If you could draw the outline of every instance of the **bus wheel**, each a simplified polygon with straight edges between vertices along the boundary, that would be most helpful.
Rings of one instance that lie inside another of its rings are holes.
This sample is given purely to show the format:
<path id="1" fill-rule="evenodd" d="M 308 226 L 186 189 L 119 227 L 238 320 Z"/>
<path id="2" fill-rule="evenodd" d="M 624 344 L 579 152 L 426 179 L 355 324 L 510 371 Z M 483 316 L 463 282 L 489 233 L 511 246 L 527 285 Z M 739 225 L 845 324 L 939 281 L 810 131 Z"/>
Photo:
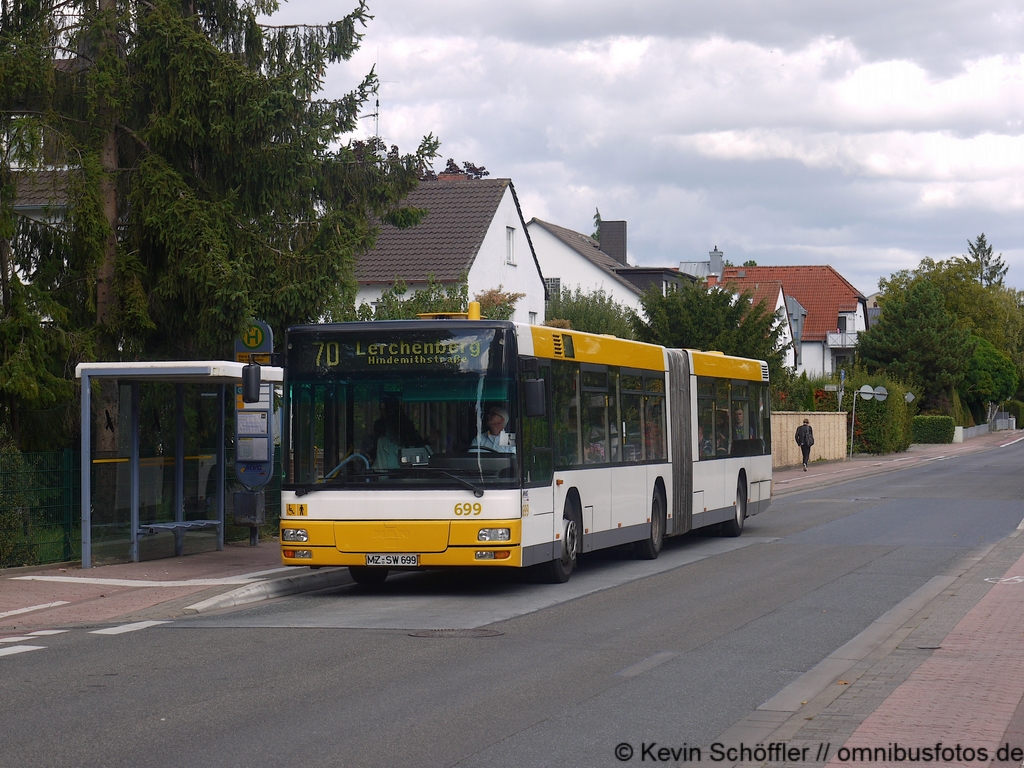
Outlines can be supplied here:
<path id="1" fill-rule="evenodd" d="M 744 481 L 740 478 L 737 487 L 735 510 L 735 515 L 733 519 L 722 524 L 722 534 L 727 537 L 737 537 L 741 535 L 743 528 L 746 515 L 746 489 Z"/>
<path id="2" fill-rule="evenodd" d="M 567 500 L 563 516 L 563 530 L 561 552 L 559 558 L 540 565 L 542 580 L 548 583 L 564 583 L 568 581 L 577 563 L 577 556 L 581 549 L 582 542 L 581 538 L 582 530 L 579 516 L 571 502 Z"/>
<path id="3" fill-rule="evenodd" d="M 645 540 L 635 543 L 635 552 L 638 558 L 646 560 L 652 560 L 657 558 L 663 546 L 666 523 L 666 515 L 665 502 L 660 491 L 656 489 L 653 496 L 651 514 L 651 527 L 649 537 Z"/>
<path id="4" fill-rule="evenodd" d="M 372 586 L 378 586 L 384 584 L 389 572 L 387 568 L 372 567 L 364 566 L 349 566 L 350 575 L 354 582 L 361 585 Z"/>

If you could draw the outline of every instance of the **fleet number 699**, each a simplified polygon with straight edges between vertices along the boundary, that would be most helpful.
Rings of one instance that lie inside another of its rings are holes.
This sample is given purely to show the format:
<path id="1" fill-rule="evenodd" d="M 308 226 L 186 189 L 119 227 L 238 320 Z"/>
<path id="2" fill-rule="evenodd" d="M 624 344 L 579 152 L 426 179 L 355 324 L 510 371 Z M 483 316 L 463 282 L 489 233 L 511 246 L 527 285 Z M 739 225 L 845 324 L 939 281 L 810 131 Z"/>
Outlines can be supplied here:
<path id="1" fill-rule="evenodd" d="M 457 516 L 479 516 L 482 512 L 482 504 L 478 502 L 474 503 L 467 502 L 465 503 L 457 503 L 454 507 L 454 514 Z"/>

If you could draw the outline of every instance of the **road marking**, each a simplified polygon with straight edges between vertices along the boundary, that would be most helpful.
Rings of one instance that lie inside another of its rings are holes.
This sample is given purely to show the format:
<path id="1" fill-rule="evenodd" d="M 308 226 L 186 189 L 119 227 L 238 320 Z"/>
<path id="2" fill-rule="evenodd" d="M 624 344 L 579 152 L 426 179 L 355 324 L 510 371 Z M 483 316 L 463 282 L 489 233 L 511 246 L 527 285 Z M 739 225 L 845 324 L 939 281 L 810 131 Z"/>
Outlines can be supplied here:
<path id="1" fill-rule="evenodd" d="M 176 587 L 209 586 L 241 584 L 248 584 L 259 579 L 252 575 L 218 578 L 201 578 L 197 579 L 164 581 L 66 576 L 35 576 L 12 577 L 13 579 L 109 586 L 136 587 Z M 0 614 L 1 619 L 5 614 Z"/>
<path id="2" fill-rule="evenodd" d="M 1024 437 L 1021 437 L 1006 443 L 1000 445 L 999 447 L 1006 447 L 1022 441 Z"/>
<path id="3" fill-rule="evenodd" d="M 0 656 L 8 656 L 30 651 L 45 649 L 45 647 L 41 646 L 19 645 L 0 649 Z"/>
<path id="4" fill-rule="evenodd" d="M 634 677 L 642 673 L 659 666 L 678 656 L 678 653 L 664 651 L 651 656 L 616 673 L 615 676 L 626 677 Z"/>
<path id="5" fill-rule="evenodd" d="M 50 636 L 64 633 L 69 630 L 39 630 L 32 632 L 28 633 L 28 636 L 36 637 L 37 636 Z"/>
<path id="6" fill-rule="evenodd" d="M 116 635 L 140 630 L 161 624 L 172 623 L 168 621 L 160 621 L 153 620 L 149 621 L 142 621 L 105 629 L 92 631 L 91 634 L 110 635 Z"/>
<path id="7" fill-rule="evenodd" d="M 43 604 L 7 611 L 0 614 L 0 618 L 5 618 L 10 616 L 17 615 L 34 611 L 68 604 L 68 601 L 56 601 L 49 603 Z M 13 577 L 16 578 L 25 578 L 23 577 Z"/>

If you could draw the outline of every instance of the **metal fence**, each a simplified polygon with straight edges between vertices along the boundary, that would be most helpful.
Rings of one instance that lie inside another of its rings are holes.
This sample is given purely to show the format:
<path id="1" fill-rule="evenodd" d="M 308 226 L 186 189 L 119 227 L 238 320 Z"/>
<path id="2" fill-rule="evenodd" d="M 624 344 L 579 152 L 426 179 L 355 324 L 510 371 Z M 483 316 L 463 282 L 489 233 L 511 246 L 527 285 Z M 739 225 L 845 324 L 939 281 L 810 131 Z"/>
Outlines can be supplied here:
<path id="1" fill-rule="evenodd" d="M 0 453 L 0 567 L 6 567 L 75 561 L 81 559 L 81 495 L 80 454 L 73 450 L 52 453 Z M 228 483 L 226 498 L 226 541 L 248 540 L 250 528 L 232 525 L 233 455 L 229 450 L 227 471 Z M 266 536 L 276 534 L 280 504 L 280 471 L 266 487 L 267 522 L 262 531 Z M 93 464 L 93 493 L 110 481 L 109 470 L 102 465 Z"/>

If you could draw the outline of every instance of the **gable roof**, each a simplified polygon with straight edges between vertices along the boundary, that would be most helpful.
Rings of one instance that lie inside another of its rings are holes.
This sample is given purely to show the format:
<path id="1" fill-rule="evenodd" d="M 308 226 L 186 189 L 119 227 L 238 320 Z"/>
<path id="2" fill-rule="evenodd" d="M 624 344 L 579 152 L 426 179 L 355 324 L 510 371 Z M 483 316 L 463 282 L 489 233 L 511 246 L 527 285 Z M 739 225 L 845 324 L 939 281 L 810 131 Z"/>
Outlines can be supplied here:
<path id="1" fill-rule="evenodd" d="M 447 179 L 422 182 L 401 202 L 405 205 L 429 211 L 419 225 L 402 229 L 383 223 L 374 248 L 358 258 L 355 272 L 357 281 L 363 283 L 382 282 L 391 283 L 400 278 L 408 282 L 425 280 L 431 275 L 439 282 L 457 281 L 470 270 L 506 191 L 511 190 L 523 229 L 527 231 L 511 179 Z M 540 268 L 527 233 L 530 250 L 539 273 Z"/>
<path id="2" fill-rule="evenodd" d="M 739 280 L 759 282 L 778 282 L 782 284 L 785 294 L 798 300 L 807 312 L 802 334 L 802 341 L 825 341 L 827 333 L 836 331 L 839 313 L 855 312 L 865 297 L 834 269 L 830 266 L 737 267 L 726 267 L 723 271 L 722 282 L 735 283 Z"/>
<path id="3" fill-rule="evenodd" d="M 599 242 L 593 238 L 572 230 L 547 222 L 538 219 L 534 216 L 529 223 L 538 225 L 603 271 L 611 278 L 638 295 L 642 292 L 637 286 L 619 275 L 615 270 L 626 266 L 602 251 Z"/>
<path id="4" fill-rule="evenodd" d="M 723 278 L 723 283 L 736 288 L 741 292 L 746 291 L 752 294 L 754 305 L 764 301 L 770 312 L 774 310 L 779 299 L 780 290 L 782 291 L 784 300 L 785 292 L 783 284 L 777 280 L 759 280 L 749 277 L 727 277 Z"/>

